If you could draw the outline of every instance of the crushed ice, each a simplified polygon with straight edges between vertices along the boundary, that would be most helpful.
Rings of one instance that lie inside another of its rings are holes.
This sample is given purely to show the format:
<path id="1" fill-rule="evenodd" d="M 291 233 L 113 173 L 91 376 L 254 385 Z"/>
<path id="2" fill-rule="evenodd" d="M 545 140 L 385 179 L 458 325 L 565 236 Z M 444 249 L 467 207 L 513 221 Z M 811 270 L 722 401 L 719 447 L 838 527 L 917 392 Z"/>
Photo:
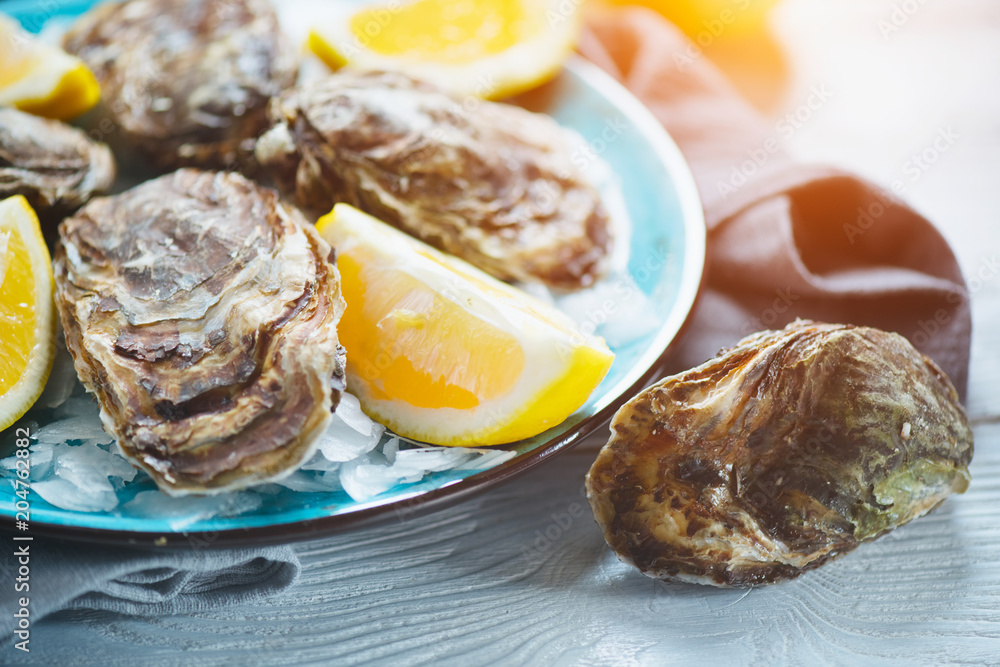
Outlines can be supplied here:
<path id="1" fill-rule="evenodd" d="M 414 448 L 400 449 L 399 438 L 392 437 L 377 451 L 343 464 L 340 471 L 340 481 L 345 491 L 357 502 L 367 500 L 401 484 L 413 484 L 421 481 L 427 473 L 492 468 L 514 457 L 516 453 L 511 451 L 445 447 L 422 446 Z"/>
<path id="2" fill-rule="evenodd" d="M 75 383 L 69 383 L 76 389 L 51 395 L 51 416 L 43 427 L 25 421 L 18 425 L 30 429 L 31 489 L 52 506 L 79 512 L 100 512 L 128 518 L 153 518 L 167 521 L 176 532 L 213 517 L 230 517 L 259 509 L 266 498 L 285 489 L 302 493 L 345 493 L 356 502 L 364 502 L 399 485 L 419 483 L 428 474 L 451 470 L 486 470 L 514 457 L 516 453 L 499 450 L 429 447 L 402 442 L 364 414 L 356 397 L 344 393 L 331 424 L 319 441 L 316 454 L 297 471 L 276 483 L 238 492 L 209 497 L 195 496 L 172 498 L 158 491 L 145 473 L 135 468 L 119 453 L 116 441 L 103 430 L 96 402 Z M 0 460 L 0 477 L 14 477 L 17 457 Z M 12 451 L 14 428 L 5 431 L 0 451 Z M 58 360 L 53 374 L 60 378 L 60 365 L 73 365 L 68 356 Z"/>

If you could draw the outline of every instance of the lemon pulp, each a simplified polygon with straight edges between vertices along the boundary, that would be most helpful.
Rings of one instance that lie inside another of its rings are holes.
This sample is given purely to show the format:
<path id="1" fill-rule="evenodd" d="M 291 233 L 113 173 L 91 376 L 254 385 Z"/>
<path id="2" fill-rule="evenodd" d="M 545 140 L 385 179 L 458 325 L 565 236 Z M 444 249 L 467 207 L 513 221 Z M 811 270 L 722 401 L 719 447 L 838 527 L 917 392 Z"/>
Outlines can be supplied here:
<path id="1" fill-rule="evenodd" d="M 468 95 L 493 99 L 515 94 L 539 85 L 555 75 L 574 47 L 582 23 L 578 3 L 560 0 L 418 0 L 407 4 L 392 2 L 355 11 L 346 9 L 329 21 L 312 27 L 308 44 L 312 51 L 333 68 L 353 66 L 365 69 L 399 70 L 430 81 L 460 96 Z"/>
<path id="2" fill-rule="evenodd" d="M 453 63 L 463 63 L 499 53 L 514 46 L 523 38 L 538 33 L 540 28 L 538 17 L 532 17 L 520 2 L 501 0 L 456 1 L 452 0 L 424 0 L 404 7 L 390 20 L 386 21 L 377 9 L 361 11 L 351 19 L 351 30 L 359 40 L 368 40 L 368 47 L 377 53 L 409 59 Z"/>
<path id="3" fill-rule="evenodd" d="M 438 445 L 496 445 L 531 437 L 560 423 L 585 403 L 609 369 L 614 357 L 602 339 L 581 333 L 563 314 L 544 303 L 349 206 L 337 205 L 332 213 L 318 221 L 318 231 L 336 250 L 346 308 L 337 332 L 347 352 L 348 389 L 358 397 L 366 413 L 403 436 Z"/>

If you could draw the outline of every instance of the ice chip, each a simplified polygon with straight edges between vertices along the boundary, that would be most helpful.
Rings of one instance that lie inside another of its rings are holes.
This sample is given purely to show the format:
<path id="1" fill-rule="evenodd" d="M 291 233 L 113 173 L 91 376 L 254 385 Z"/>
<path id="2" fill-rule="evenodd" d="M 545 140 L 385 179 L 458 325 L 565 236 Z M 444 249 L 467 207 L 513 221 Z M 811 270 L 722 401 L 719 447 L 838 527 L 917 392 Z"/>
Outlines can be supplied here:
<path id="1" fill-rule="evenodd" d="M 54 455 L 54 447 L 46 443 L 34 443 L 30 448 L 31 479 L 43 479 L 51 473 Z"/>
<path id="2" fill-rule="evenodd" d="M 393 436 L 382 446 L 382 451 L 383 455 L 390 464 L 394 463 L 396 455 L 399 451 L 400 441 L 399 437 Z"/>
<path id="3" fill-rule="evenodd" d="M 318 450 L 314 456 L 300 467 L 301 471 L 336 471 L 342 463 L 332 461 L 325 457 L 322 452 Z"/>
<path id="4" fill-rule="evenodd" d="M 631 276 L 625 276 L 618 281 L 619 292 L 616 313 L 601 327 L 600 332 L 612 347 L 622 346 L 655 332 L 660 325 L 652 299 L 641 290 Z"/>
<path id="5" fill-rule="evenodd" d="M 61 444 L 71 441 L 106 444 L 113 442 L 113 437 L 107 434 L 103 428 L 99 415 L 99 410 L 96 403 L 88 397 L 75 397 L 67 400 L 56 413 L 56 419 L 33 434 L 39 442 L 54 444 Z"/>
<path id="6" fill-rule="evenodd" d="M 398 438 L 392 438 L 383 446 L 383 456 L 375 452 L 366 457 L 357 459 L 343 464 L 340 471 L 340 481 L 344 489 L 355 501 L 362 502 L 370 499 L 400 484 L 413 484 L 422 480 L 428 473 L 449 470 L 476 456 L 476 450 L 452 447 L 427 447 L 394 451 L 398 446 Z"/>
<path id="7" fill-rule="evenodd" d="M 94 397 L 88 394 L 84 394 L 77 396 L 73 396 L 62 404 L 57 410 L 55 414 L 57 419 L 65 419 L 73 417 L 82 417 L 94 419 L 100 422 L 100 411 L 99 406 Z"/>
<path id="8" fill-rule="evenodd" d="M 341 419 L 345 424 L 359 433 L 368 436 L 373 434 L 377 424 L 373 421 L 362 411 L 359 400 L 351 394 L 344 392 L 341 397 L 340 402 L 335 412 L 335 416 Z"/>
<path id="9" fill-rule="evenodd" d="M 35 407 L 56 408 L 64 404 L 71 396 L 79 383 L 75 369 L 72 357 L 65 347 L 63 336 L 61 332 L 57 338 L 56 352 L 51 372 L 41 395 L 35 403 Z"/>
<path id="10" fill-rule="evenodd" d="M 116 491 L 135 478 L 137 471 L 124 459 L 93 444 L 74 445 L 39 442 L 31 446 L 32 480 L 31 488 L 50 504 L 65 509 L 86 512 L 109 511 L 119 505 Z"/>
<path id="11" fill-rule="evenodd" d="M 628 274 L 628 266 L 630 261 L 632 236 L 634 227 L 625 197 L 620 178 L 614 171 L 609 164 L 602 160 L 597 160 L 594 165 L 597 169 L 596 178 L 602 201 L 608 211 L 615 241 L 608 264 L 609 268 L 609 275 L 604 278 L 602 282 L 606 283 L 613 282 L 613 274 Z"/>
<path id="12" fill-rule="evenodd" d="M 56 475 L 82 488 L 100 483 L 110 488 L 108 477 L 117 477 L 124 481 L 130 481 L 135 478 L 136 469 L 124 459 L 117 455 L 94 446 L 82 445 L 76 446 L 63 444 L 52 447 Z"/>
<path id="13" fill-rule="evenodd" d="M 559 308 L 581 327 L 596 328 L 596 333 L 604 337 L 611 347 L 620 347 L 646 336 L 655 331 L 659 325 L 651 299 L 642 291 L 631 276 L 626 274 L 615 274 L 598 283 L 591 289 L 561 296 L 557 300 Z"/>
<path id="14" fill-rule="evenodd" d="M 340 470 L 339 469 L 327 471 L 322 474 L 322 482 L 330 492 L 343 490 L 340 478 Z"/>
<path id="15" fill-rule="evenodd" d="M 234 516 L 257 509 L 262 503 L 261 497 L 256 493 L 244 492 L 231 493 L 214 496 L 194 496 L 170 497 L 158 490 L 141 491 L 130 501 L 121 507 L 121 513 L 125 516 L 131 517 L 167 519 L 172 530 L 180 531 L 200 521 L 204 521 L 218 516 L 229 517 Z"/>
<path id="16" fill-rule="evenodd" d="M 446 447 L 409 449 L 401 450 L 397 453 L 392 467 L 402 479 L 410 479 L 417 475 L 417 482 L 427 473 L 445 471 L 463 463 L 475 456 L 475 452 L 464 448 Z"/>
<path id="17" fill-rule="evenodd" d="M 98 478 L 91 479 L 87 485 L 80 486 L 68 480 L 55 478 L 32 483 L 31 489 L 50 504 L 63 509 L 84 512 L 106 512 L 115 508 L 119 501 L 106 476 L 103 481 Z"/>
<path id="18" fill-rule="evenodd" d="M 296 492 L 313 493 L 317 492 L 328 493 L 339 488 L 339 483 L 335 484 L 331 490 L 330 480 L 325 475 L 317 474 L 311 474 L 299 471 L 280 480 L 275 481 L 276 484 Z"/>
<path id="19" fill-rule="evenodd" d="M 374 449 L 380 440 L 384 427 L 368 431 L 367 435 L 349 426 L 335 415 L 328 428 L 321 438 L 318 447 L 323 456 L 332 462 L 343 463 L 357 458 L 366 454 Z"/>
<path id="20" fill-rule="evenodd" d="M 339 480 L 343 488 L 351 498 L 358 502 L 364 502 L 390 489 L 398 483 L 395 473 L 391 471 L 390 467 L 379 462 L 373 462 L 373 456 L 366 456 L 347 462 L 341 466 L 339 473 Z"/>

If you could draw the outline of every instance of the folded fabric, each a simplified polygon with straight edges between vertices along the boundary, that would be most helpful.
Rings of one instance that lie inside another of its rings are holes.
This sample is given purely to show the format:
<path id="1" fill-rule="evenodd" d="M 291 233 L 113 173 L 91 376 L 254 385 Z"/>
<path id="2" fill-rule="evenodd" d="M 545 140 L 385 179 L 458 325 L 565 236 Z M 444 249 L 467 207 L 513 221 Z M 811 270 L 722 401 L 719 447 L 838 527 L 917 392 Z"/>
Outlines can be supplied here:
<path id="1" fill-rule="evenodd" d="M 795 164 L 781 148 L 773 126 L 757 113 L 675 27 L 648 9 L 593 11 L 580 47 L 581 53 L 617 78 L 652 111 L 675 139 L 690 165 L 702 197 L 708 228 L 708 259 L 703 291 L 684 336 L 678 341 L 665 371 L 674 372 L 696 366 L 742 337 L 758 330 L 780 328 L 797 318 L 871 326 L 900 333 L 943 368 L 965 398 L 972 330 L 968 294 L 957 261 L 944 239 L 928 221 L 883 190 L 856 177 L 828 168 Z"/>
<path id="2" fill-rule="evenodd" d="M 6 637 L 16 630 L 21 598 L 28 598 L 28 615 L 33 623 L 53 612 L 65 609 L 95 609 L 140 616 L 158 616 L 207 610 L 266 598 L 294 586 L 300 571 L 300 562 L 290 546 L 232 549 L 157 550 L 74 543 L 36 535 L 31 541 L 14 541 L 12 533 L 0 531 L 0 542 L 4 545 L 2 567 L 7 571 L 10 588 L 0 599 L 0 636 Z M 18 568 L 18 554 L 27 548 L 28 590 L 13 591 Z"/>

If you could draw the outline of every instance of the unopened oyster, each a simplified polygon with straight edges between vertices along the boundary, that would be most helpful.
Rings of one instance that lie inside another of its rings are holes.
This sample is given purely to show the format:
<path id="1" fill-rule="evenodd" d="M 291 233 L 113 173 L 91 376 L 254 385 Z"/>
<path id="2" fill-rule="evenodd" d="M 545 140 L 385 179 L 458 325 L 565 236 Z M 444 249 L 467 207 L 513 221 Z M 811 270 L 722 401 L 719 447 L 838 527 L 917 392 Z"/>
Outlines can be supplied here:
<path id="1" fill-rule="evenodd" d="M 588 286 L 603 274 L 612 241 L 608 217 L 598 193 L 571 159 L 581 139 L 545 116 L 508 105 L 479 101 L 471 108 L 431 85 L 398 73 L 344 71 L 289 91 L 273 102 L 269 112 L 274 127 L 257 142 L 256 156 L 281 189 L 315 217 L 329 212 L 336 202 L 349 203 L 445 251 L 458 256 L 501 279 L 543 283 L 566 290 Z"/>
<path id="2" fill-rule="evenodd" d="M 93 141 L 81 131 L 58 121 L 41 118 L 10 108 L 0 108 L 0 199 L 20 194 L 24 196 L 42 220 L 58 222 L 61 218 L 73 212 L 97 194 L 102 194 L 111 188 L 116 174 L 115 163 L 109 147 Z"/>
<path id="3" fill-rule="evenodd" d="M 623 407 L 612 421 L 612 436 L 588 474 L 586 485 L 593 512 L 608 542 L 622 560 L 655 578 L 726 586 L 748 586 L 793 578 L 932 510 L 949 495 L 966 491 L 970 478 L 967 467 L 973 455 L 973 435 L 953 386 L 941 370 L 900 336 L 869 328 L 799 321 L 780 331 L 755 334 L 704 365 L 653 385 Z"/>
<path id="4" fill-rule="evenodd" d="M 78 375 L 100 403 L 102 420 L 127 457 L 150 474 L 162 490 L 173 495 L 221 492 L 284 476 L 313 454 L 344 388 L 344 360 L 335 329 L 344 308 L 337 269 L 330 262 L 331 250 L 296 210 L 280 205 L 277 194 L 234 174 L 182 170 L 141 185 L 119 196 L 95 199 L 60 226 L 60 242 L 54 262 L 59 312 Z"/>
<path id="5" fill-rule="evenodd" d="M 166 170 L 182 166 L 254 170 L 253 143 L 266 126 L 266 109 L 269 99 L 294 83 L 298 72 L 298 56 L 280 29 L 272 4 L 266 0 L 134 0 L 101 5 L 84 15 L 63 39 L 65 49 L 85 60 L 100 82 L 105 111 L 128 143 L 159 168 Z"/>

